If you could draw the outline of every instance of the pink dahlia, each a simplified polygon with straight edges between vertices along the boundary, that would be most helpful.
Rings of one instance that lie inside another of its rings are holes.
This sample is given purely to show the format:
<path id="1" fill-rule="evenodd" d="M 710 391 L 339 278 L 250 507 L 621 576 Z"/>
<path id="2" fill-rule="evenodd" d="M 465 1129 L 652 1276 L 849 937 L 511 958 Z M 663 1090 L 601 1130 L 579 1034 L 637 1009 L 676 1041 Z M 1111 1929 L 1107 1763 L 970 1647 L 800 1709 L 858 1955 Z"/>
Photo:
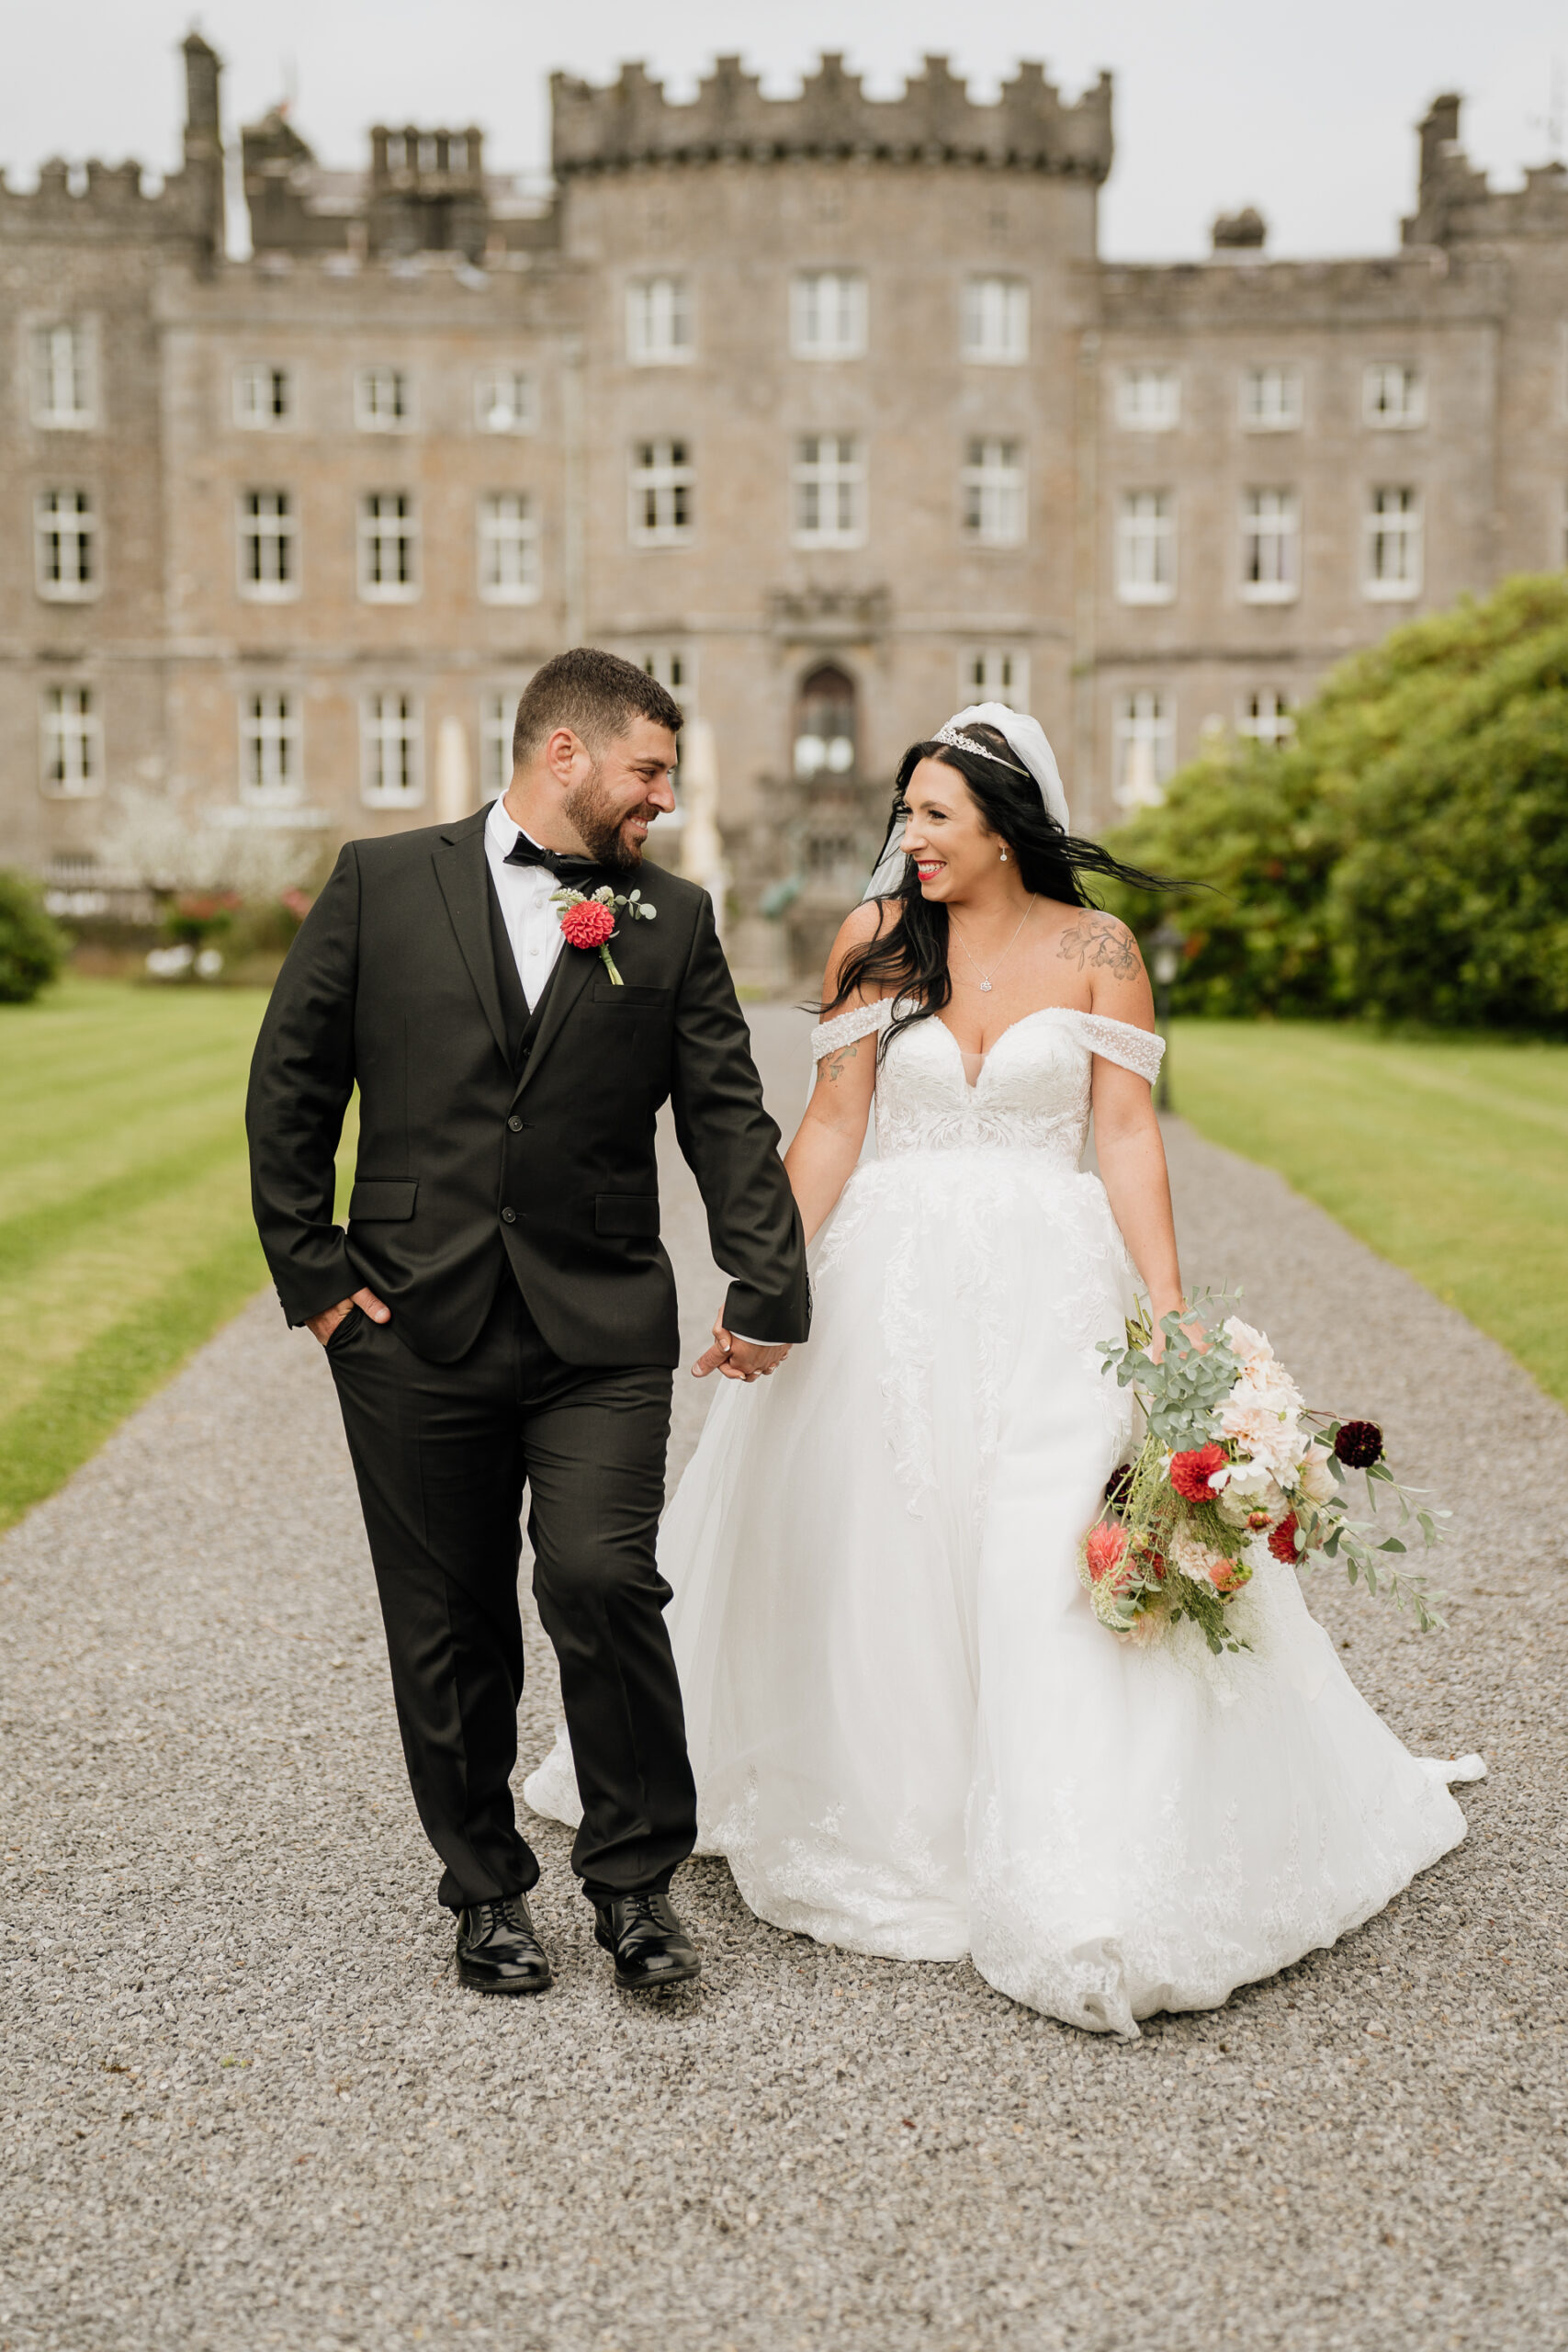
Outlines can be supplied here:
<path id="1" fill-rule="evenodd" d="M 1128 1580 L 1128 1536 L 1119 1525 L 1101 1523 L 1092 1527 L 1085 1540 L 1085 1556 L 1090 1578 L 1098 1584 L 1110 1576 L 1111 1590 L 1122 1590 Z"/>
<path id="2" fill-rule="evenodd" d="M 561 916 L 560 928 L 567 944 L 575 948 L 588 950 L 599 949 L 615 934 L 615 918 L 610 908 L 599 901 L 589 900 L 570 906 Z"/>

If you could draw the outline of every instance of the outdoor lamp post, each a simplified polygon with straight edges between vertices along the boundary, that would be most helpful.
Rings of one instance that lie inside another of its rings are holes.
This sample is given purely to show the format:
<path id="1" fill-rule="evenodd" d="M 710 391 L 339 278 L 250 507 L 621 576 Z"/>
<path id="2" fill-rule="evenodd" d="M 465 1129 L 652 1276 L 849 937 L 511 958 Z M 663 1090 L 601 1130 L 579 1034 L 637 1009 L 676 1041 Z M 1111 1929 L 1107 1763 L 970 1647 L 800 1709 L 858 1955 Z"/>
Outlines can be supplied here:
<path id="1" fill-rule="evenodd" d="M 1169 1077 L 1170 1047 L 1168 1035 L 1170 990 L 1179 971 L 1187 939 L 1181 930 L 1167 918 L 1151 933 L 1148 942 L 1156 994 L 1156 1023 L 1168 1044 L 1156 1089 L 1156 1108 L 1163 1112 L 1171 1109 Z"/>

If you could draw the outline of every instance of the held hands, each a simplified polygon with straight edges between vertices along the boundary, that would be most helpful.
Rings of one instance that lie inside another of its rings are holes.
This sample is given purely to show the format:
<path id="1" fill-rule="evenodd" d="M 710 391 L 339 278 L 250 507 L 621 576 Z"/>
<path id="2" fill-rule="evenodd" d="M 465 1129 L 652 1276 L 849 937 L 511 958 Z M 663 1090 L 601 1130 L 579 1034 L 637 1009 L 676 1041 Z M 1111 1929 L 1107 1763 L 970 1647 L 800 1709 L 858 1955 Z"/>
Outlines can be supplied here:
<path id="1" fill-rule="evenodd" d="M 773 1346 L 759 1344 L 733 1335 L 716 1318 L 712 1344 L 692 1367 L 694 1377 L 704 1378 L 716 1369 L 727 1378 L 750 1383 L 773 1372 L 790 1351 L 787 1344 Z"/>
<path id="2" fill-rule="evenodd" d="M 372 1321 L 385 1325 L 390 1318 L 390 1310 L 367 1287 L 363 1287 L 352 1295 L 308 1320 L 306 1327 L 324 1348 L 334 1331 L 354 1306 L 357 1306 Z"/>

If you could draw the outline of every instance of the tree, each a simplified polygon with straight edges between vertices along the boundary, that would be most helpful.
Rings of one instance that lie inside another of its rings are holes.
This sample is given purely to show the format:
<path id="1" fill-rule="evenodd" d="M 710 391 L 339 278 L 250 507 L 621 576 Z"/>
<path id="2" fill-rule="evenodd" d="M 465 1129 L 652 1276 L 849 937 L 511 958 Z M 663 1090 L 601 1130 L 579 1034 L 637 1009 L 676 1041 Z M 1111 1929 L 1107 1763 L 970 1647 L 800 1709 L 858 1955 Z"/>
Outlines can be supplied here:
<path id="1" fill-rule="evenodd" d="M 39 889 L 28 878 L 14 871 L 0 869 L 0 1002 L 28 1003 L 59 974 L 70 944 L 66 935 L 47 913 Z"/>

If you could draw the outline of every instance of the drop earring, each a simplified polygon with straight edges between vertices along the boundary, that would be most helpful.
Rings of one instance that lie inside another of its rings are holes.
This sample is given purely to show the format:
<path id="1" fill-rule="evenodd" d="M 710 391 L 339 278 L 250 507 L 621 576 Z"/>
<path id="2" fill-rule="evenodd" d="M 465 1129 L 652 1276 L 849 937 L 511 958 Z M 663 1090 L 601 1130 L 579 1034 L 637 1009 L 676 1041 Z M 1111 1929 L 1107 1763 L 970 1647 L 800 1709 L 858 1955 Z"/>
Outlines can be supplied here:
<path id="1" fill-rule="evenodd" d="M 1000 853 L 1000 862 L 1005 864 L 1009 862 L 1009 854 L 1006 847 L 1003 847 Z"/>

